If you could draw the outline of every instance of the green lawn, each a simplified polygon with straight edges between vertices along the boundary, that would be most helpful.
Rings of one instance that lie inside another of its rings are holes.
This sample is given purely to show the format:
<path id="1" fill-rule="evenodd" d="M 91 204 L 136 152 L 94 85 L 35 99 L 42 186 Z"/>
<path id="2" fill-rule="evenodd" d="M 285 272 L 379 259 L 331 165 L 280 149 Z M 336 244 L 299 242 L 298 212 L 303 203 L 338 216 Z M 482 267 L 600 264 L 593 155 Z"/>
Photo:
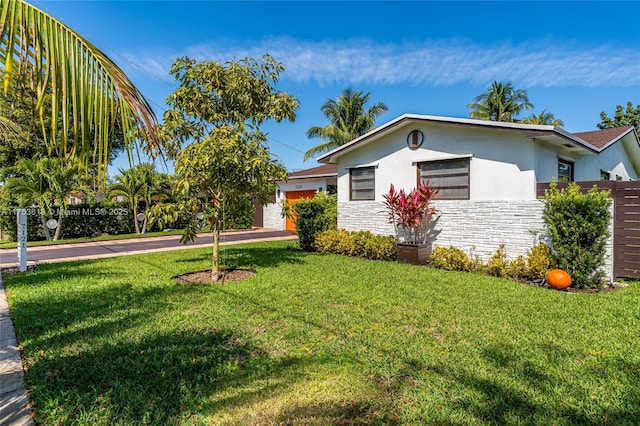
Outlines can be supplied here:
<path id="1" fill-rule="evenodd" d="M 221 285 L 190 285 L 171 282 L 171 276 L 208 267 L 209 250 L 201 249 L 72 263 L 44 265 L 35 273 L 3 276 L 27 367 L 26 380 L 38 420 L 44 424 L 239 424 L 482 424 L 555 425 L 640 424 L 640 282 L 606 294 L 569 294 L 483 276 L 330 255 L 305 254 L 288 248 L 285 242 L 224 247 L 223 256 L 230 266 L 256 268 L 257 274 L 249 280 Z"/>

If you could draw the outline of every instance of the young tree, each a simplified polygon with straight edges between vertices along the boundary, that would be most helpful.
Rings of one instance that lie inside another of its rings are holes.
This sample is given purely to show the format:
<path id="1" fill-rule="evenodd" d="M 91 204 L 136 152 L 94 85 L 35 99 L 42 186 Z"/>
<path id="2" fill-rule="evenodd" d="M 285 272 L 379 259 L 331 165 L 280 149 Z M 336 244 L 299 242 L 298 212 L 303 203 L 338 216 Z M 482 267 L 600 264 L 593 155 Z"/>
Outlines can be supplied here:
<path id="1" fill-rule="evenodd" d="M 525 90 L 515 90 L 511 82 L 502 83 L 495 80 L 487 91 L 476 97 L 473 102 L 466 106 L 471 109 L 470 117 L 475 119 L 506 122 L 515 122 L 517 116 L 524 110 L 532 110 L 533 106 L 529 101 Z"/>
<path id="2" fill-rule="evenodd" d="M 619 127 L 630 125 L 635 127 L 637 133 L 640 128 L 640 103 L 634 107 L 631 101 L 627 102 L 625 109 L 622 105 L 617 105 L 614 118 L 609 118 L 604 111 L 600 113 L 601 121 L 597 126 L 600 129 Z"/>
<path id="3" fill-rule="evenodd" d="M 298 102 L 290 95 L 276 90 L 275 85 L 284 66 L 266 54 L 261 61 L 248 57 L 241 60 L 222 63 L 211 61 L 198 62 L 188 58 L 180 58 L 172 66 L 171 73 L 181 85 L 166 101 L 172 109 L 165 113 L 163 131 L 172 143 L 170 153 L 175 154 L 176 191 L 182 201 L 172 206 L 160 204 L 154 207 L 153 217 L 160 222 L 174 220 L 178 214 L 188 214 L 191 220 L 182 237 L 184 243 L 194 240 L 200 225 L 199 218 L 204 217 L 213 230 L 212 281 L 220 279 L 219 240 L 223 211 L 227 202 L 240 195 L 253 196 L 264 202 L 275 189 L 272 181 L 286 178 L 286 170 L 271 157 L 266 142 L 266 136 L 259 128 L 265 120 L 294 121 Z M 190 144 L 182 149 L 184 143 Z"/>
<path id="4" fill-rule="evenodd" d="M 304 154 L 304 160 L 338 147 L 366 133 L 374 127 L 376 118 L 389 110 L 383 102 L 376 103 L 365 111 L 365 105 L 369 100 L 370 94 L 348 88 L 344 90 L 342 95 L 335 100 L 329 100 L 321 106 L 321 110 L 330 123 L 324 127 L 313 126 L 307 132 L 307 137 L 323 139 L 327 141 L 310 149 Z"/>

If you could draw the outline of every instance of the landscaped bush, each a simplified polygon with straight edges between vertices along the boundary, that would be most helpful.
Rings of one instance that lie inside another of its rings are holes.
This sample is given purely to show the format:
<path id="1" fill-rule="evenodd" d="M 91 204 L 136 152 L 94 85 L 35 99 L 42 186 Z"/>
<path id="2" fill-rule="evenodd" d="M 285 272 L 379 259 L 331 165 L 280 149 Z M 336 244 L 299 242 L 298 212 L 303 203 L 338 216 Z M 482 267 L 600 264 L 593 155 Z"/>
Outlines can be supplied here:
<path id="1" fill-rule="evenodd" d="M 431 253 L 428 265 L 435 268 L 450 270 L 486 273 L 490 275 L 517 280 L 541 281 L 545 279 L 547 272 L 557 267 L 556 262 L 550 249 L 546 244 L 542 243 L 530 249 L 526 259 L 520 256 L 510 261 L 507 256 L 505 245 L 501 244 L 485 266 L 478 257 L 472 258 L 460 249 L 452 246 L 447 248 L 435 246 Z"/>
<path id="2" fill-rule="evenodd" d="M 474 268 L 474 263 L 470 257 L 462 250 L 453 246 L 447 248 L 438 246 L 435 246 L 431 252 L 429 260 L 429 265 L 436 268 L 454 271 L 472 271 Z"/>
<path id="3" fill-rule="evenodd" d="M 322 232 L 336 227 L 337 223 L 337 196 L 334 194 L 329 194 L 325 192 L 320 192 L 312 199 L 299 201 L 294 206 L 295 222 L 299 239 L 299 243 L 302 250 L 309 251 L 315 250 L 313 246 L 316 236 Z"/>
<path id="4" fill-rule="evenodd" d="M 373 260 L 395 260 L 396 256 L 396 247 L 395 238 L 391 236 L 384 236 L 376 235 L 368 231 L 351 232 L 344 230 L 331 229 L 316 236 L 314 245 L 317 251 L 323 253 L 331 253 L 357 257 L 361 257 Z"/>
<path id="5" fill-rule="evenodd" d="M 526 263 L 527 267 L 526 279 L 527 278 L 533 281 L 545 280 L 548 272 L 557 267 L 557 263 L 550 248 L 544 243 L 540 243 L 529 250 Z"/>
<path id="6" fill-rule="evenodd" d="M 551 237 L 553 249 L 558 263 L 558 267 L 569 273 L 572 278 L 572 287 L 581 288 L 601 288 L 604 283 L 605 273 L 600 269 L 604 264 L 606 249 L 606 240 L 609 235 L 608 228 L 611 220 L 610 213 L 611 200 L 609 191 L 600 191 L 595 187 L 584 194 L 576 183 L 570 183 L 566 189 L 559 190 L 554 183 L 545 194 L 545 207 L 543 216 Z"/>

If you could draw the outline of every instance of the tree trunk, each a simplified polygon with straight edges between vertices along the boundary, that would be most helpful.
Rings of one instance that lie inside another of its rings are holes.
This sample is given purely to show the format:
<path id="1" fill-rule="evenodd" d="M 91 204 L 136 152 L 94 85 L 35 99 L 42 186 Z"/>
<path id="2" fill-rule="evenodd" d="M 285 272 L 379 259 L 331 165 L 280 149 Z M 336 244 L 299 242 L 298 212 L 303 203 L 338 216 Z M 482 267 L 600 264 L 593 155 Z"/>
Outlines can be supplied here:
<path id="1" fill-rule="evenodd" d="M 46 217 L 41 214 L 40 213 L 40 217 L 44 235 L 47 241 L 49 241 L 51 240 L 51 236 L 49 230 L 46 225 Z"/>
<path id="2" fill-rule="evenodd" d="M 137 208 L 134 204 L 132 207 L 133 212 L 133 216 L 135 228 L 135 232 L 136 234 L 140 234 L 140 230 L 137 217 Z"/>
<path id="3" fill-rule="evenodd" d="M 212 282 L 218 282 L 220 276 L 219 253 L 220 232 L 219 209 L 220 204 L 218 203 L 215 210 L 213 226 L 213 239 L 212 262 Z"/>
<path id="4" fill-rule="evenodd" d="M 148 221 L 148 217 L 145 215 L 141 232 L 143 234 L 147 233 L 146 232 L 147 225 Z"/>
<path id="5" fill-rule="evenodd" d="M 215 226 L 213 232 L 213 239 L 212 262 L 212 270 L 211 272 L 212 276 L 212 282 L 218 282 L 220 277 L 219 258 L 219 230 L 217 226 Z"/>
<path id="6" fill-rule="evenodd" d="M 60 238 L 62 219 L 63 215 L 62 212 L 60 212 L 56 229 L 55 234 L 53 238 L 54 241 L 56 241 Z"/>

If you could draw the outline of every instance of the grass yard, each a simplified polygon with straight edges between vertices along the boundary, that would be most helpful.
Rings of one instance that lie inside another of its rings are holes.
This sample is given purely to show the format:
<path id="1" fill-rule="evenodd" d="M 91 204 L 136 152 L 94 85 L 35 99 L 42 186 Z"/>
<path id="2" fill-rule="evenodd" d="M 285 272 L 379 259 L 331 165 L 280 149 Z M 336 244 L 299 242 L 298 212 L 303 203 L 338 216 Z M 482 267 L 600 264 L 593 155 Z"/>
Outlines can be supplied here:
<path id="1" fill-rule="evenodd" d="M 25 379 L 39 423 L 48 424 L 177 424 L 181 425 L 346 424 L 397 424 L 640 425 L 640 282 L 610 293 L 568 294 L 483 276 L 330 255 L 307 254 L 287 248 L 286 242 L 228 246 L 222 251 L 228 266 L 254 268 L 258 273 L 249 280 L 221 285 L 190 285 L 171 282 L 170 276 L 208 268 L 209 250 L 201 249 L 62 264 L 41 265 L 39 272 L 3 276 L 19 341 L 23 345 L 27 370 Z"/>

